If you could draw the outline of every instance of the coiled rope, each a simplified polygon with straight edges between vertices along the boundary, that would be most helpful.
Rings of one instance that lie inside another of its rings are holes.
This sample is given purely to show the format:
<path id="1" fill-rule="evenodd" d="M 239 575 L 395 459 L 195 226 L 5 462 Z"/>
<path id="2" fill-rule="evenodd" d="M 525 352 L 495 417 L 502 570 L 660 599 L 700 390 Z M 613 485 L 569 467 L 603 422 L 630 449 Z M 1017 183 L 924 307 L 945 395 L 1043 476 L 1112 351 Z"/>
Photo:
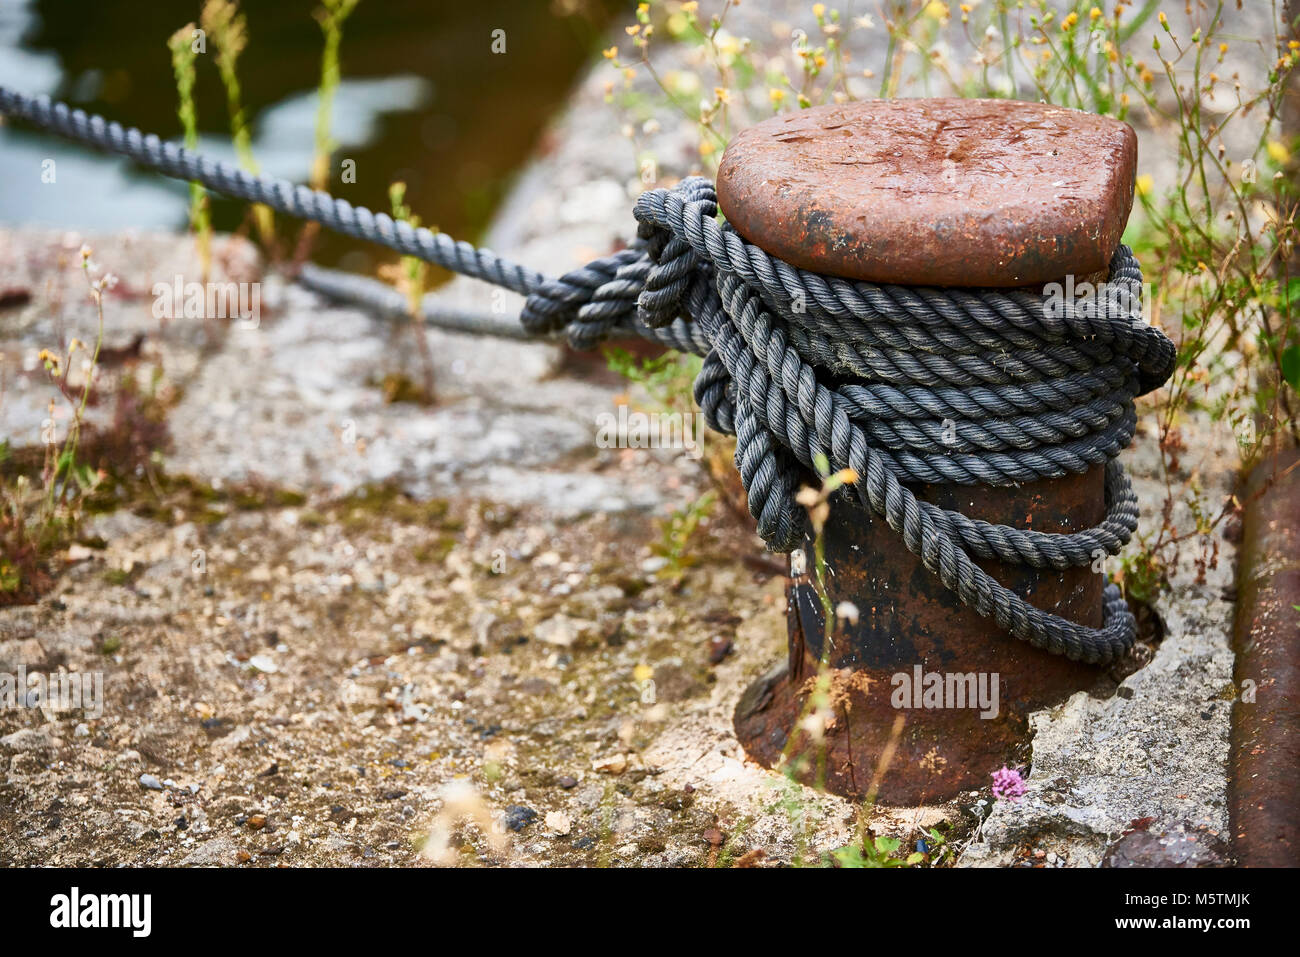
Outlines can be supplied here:
<path id="1" fill-rule="evenodd" d="M 967 606 L 1038 648 L 1090 663 L 1114 661 L 1131 647 L 1137 627 L 1116 585 L 1106 583 L 1102 628 L 1086 627 L 1035 607 L 985 573 L 974 560 L 991 559 L 1055 570 L 1088 565 L 1126 545 L 1138 523 L 1137 498 L 1116 459 L 1137 427 L 1134 398 L 1161 386 L 1174 369 L 1175 346 L 1140 317 L 1141 271 L 1127 246 L 1115 251 L 1102 295 L 1086 308 L 1047 309 L 1043 296 L 1023 290 L 921 288 L 852 281 L 802 270 L 770 255 L 720 221 L 713 185 L 701 177 L 642 194 L 636 202 L 637 239 L 627 248 L 553 279 L 482 249 L 284 180 L 256 175 L 81 111 L 0 88 L 0 111 L 89 146 L 128 157 L 144 167 L 289 214 L 523 294 L 522 329 L 532 336 L 565 335 L 575 348 L 589 348 L 614 333 L 638 335 L 705 358 L 694 395 L 712 429 L 737 436 L 736 461 L 761 538 L 774 550 L 791 551 L 805 542 L 807 514 L 794 498 L 818 456 L 860 477 L 848 490 L 899 534 L 906 546 Z M 980 521 L 917 499 L 906 483 L 1010 486 L 1082 472 L 1104 463 L 1107 516 L 1097 527 L 1072 533 L 1043 533 Z M 338 295 L 377 299 L 373 289 L 312 268 L 306 278 Z"/>

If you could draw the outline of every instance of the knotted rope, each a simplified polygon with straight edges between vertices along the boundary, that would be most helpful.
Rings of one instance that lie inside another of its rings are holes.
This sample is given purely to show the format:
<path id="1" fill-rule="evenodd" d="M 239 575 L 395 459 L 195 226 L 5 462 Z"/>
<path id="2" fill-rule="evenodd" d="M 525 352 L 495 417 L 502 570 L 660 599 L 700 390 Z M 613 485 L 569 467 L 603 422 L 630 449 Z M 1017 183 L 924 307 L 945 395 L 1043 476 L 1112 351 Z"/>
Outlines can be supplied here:
<path id="1" fill-rule="evenodd" d="M 806 540 L 806 514 L 794 497 L 819 455 L 835 469 L 853 468 L 860 478 L 845 489 L 899 533 L 904 543 L 964 604 L 1034 646 L 1081 661 L 1104 664 L 1127 652 L 1135 637 L 1135 621 L 1115 584 L 1106 583 L 1102 628 L 1088 628 L 1033 606 L 982 571 L 976 558 L 1057 570 L 1088 565 L 1126 545 L 1137 526 L 1137 499 L 1116 458 L 1136 431 L 1135 397 L 1163 385 L 1175 366 L 1174 344 L 1140 316 L 1141 271 L 1127 246 L 1115 251 L 1102 295 L 1085 309 L 1067 301 L 1057 315 L 1041 295 L 1022 290 L 920 288 L 854 281 L 813 273 L 775 258 L 719 220 L 714 186 L 700 177 L 645 193 L 636 202 L 637 239 L 627 248 L 553 280 L 482 249 L 286 181 L 259 176 L 43 98 L 33 99 L 0 87 L 0 112 L 231 197 L 245 199 L 524 294 L 521 325 L 532 336 L 564 334 L 575 348 L 589 348 L 612 334 L 633 333 L 705 358 L 693 391 L 710 427 L 737 437 L 736 461 L 760 535 L 773 550 L 791 551 Z M 1044 533 L 983 522 L 917 499 L 907 483 L 1010 486 L 1082 472 L 1104 463 L 1107 514 L 1101 525 L 1075 533 Z M 310 273 L 337 296 L 350 288 L 323 270 Z"/>

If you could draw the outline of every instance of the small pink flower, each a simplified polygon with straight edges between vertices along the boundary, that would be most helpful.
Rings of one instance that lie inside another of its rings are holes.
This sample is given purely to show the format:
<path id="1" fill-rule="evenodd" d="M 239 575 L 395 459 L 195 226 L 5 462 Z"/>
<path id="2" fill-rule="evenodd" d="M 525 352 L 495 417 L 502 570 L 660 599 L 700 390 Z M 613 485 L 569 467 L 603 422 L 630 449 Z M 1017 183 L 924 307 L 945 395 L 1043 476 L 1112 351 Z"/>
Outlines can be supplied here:
<path id="1" fill-rule="evenodd" d="M 993 773 L 992 793 L 995 798 L 1004 800 L 1017 801 L 1026 793 L 1026 785 L 1019 771 L 1010 769 L 1004 765 L 1002 769 Z"/>

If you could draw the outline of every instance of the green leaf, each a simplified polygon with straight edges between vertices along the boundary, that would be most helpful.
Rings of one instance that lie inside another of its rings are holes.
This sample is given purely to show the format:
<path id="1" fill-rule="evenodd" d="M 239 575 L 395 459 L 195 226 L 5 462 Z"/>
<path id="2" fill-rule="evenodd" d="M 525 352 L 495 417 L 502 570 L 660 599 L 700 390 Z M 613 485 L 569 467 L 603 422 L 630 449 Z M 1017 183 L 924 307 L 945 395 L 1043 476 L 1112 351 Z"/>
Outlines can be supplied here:
<path id="1" fill-rule="evenodd" d="M 861 850 L 856 846 L 847 846 L 832 851 L 831 855 L 841 868 L 863 868 L 873 866 L 863 856 Z"/>
<path id="2" fill-rule="evenodd" d="M 1300 390 L 1300 344 L 1292 344 L 1283 351 L 1280 362 L 1280 370 L 1285 381 L 1294 389 Z"/>

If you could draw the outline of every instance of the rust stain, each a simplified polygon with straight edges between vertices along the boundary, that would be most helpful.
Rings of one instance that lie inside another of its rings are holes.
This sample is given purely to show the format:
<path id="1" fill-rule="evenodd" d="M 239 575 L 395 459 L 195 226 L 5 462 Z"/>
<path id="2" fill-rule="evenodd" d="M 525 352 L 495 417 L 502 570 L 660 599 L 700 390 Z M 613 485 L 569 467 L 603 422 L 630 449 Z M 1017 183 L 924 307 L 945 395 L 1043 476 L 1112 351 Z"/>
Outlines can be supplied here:
<path id="1" fill-rule="evenodd" d="M 1047 653 L 1004 634 L 996 623 L 966 608 L 917 558 L 904 548 L 888 524 L 845 500 L 835 502 L 824 533 L 825 560 L 834 571 L 828 584 L 832 606 L 848 600 L 860 609 L 857 624 L 840 624 L 827 659 L 841 681 L 848 681 L 848 713 L 829 728 L 826 787 L 837 793 L 860 796 L 889 740 L 892 722 L 899 713 L 890 702 L 892 677 L 920 665 L 924 672 L 997 674 L 999 678 L 999 716 L 984 720 L 972 709 L 907 710 L 907 728 L 878 797 L 885 804 L 909 805 L 924 800 L 949 800 L 965 790 L 987 788 L 992 771 L 1015 761 L 1028 741 L 1028 715 L 1098 683 L 1098 669 Z M 820 602 L 806 575 L 788 585 L 789 660 L 780 676 L 765 676 L 762 693 L 749 694 L 735 716 L 736 732 L 750 758 L 771 767 L 780 757 L 806 702 L 805 684 L 818 671 L 825 631 Z M 1104 516 L 1104 468 L 1098 466 L 1081 475 L 1010 488 L 923 485 L 914 489 L 921 499 L 991 522 L 1015 526 L 1032 500 L 1040 531 L 1095 526 Z M 1103 577 L 1087 567 L 1056 571 L 983 560 L 980 565 L 1004 585 L 1044 608 L 1094 628 L 1101 624 Z"/>
<path id="2" fill-rule="evenodd" d="M 1230 822 L 1235 857 L 1244 866 L 1294 867 L 1300 864 L 1300 795 L 1295 786 L 1295 772 L 1300 763 L 1300 614 L 1295 610 L 1300 604 L 1300 531 L 1295 520 L 1300 513 L 1300 452 L 1293 450 L 1262 462 L 1253 472 L 1244 492 L 1245 510 L 1237 587 L 1238 601 L 1234 635 L 1235 664 L 1234 679 L 1238 700 L 1233 704 L 1231 737 Z M 1252 702 L 1243 691 L 1253 685 Z"/>
<path id="3" fill-rule="evenodd" d="M 856 279 L 914 285 L 1011 287 L 1104 270 L 1119 240 L 1131 209 L 1136 167 L 1136 136 L 1128 124 L 1084 112 L 1015 101 L 941 98 L 881 101 L 819 107 L 769 119 L 736 135 L 722 158 L 718 179 L 719 204 L 730 223 L 746 238 L 787 261 L 814 271 Z"/>

